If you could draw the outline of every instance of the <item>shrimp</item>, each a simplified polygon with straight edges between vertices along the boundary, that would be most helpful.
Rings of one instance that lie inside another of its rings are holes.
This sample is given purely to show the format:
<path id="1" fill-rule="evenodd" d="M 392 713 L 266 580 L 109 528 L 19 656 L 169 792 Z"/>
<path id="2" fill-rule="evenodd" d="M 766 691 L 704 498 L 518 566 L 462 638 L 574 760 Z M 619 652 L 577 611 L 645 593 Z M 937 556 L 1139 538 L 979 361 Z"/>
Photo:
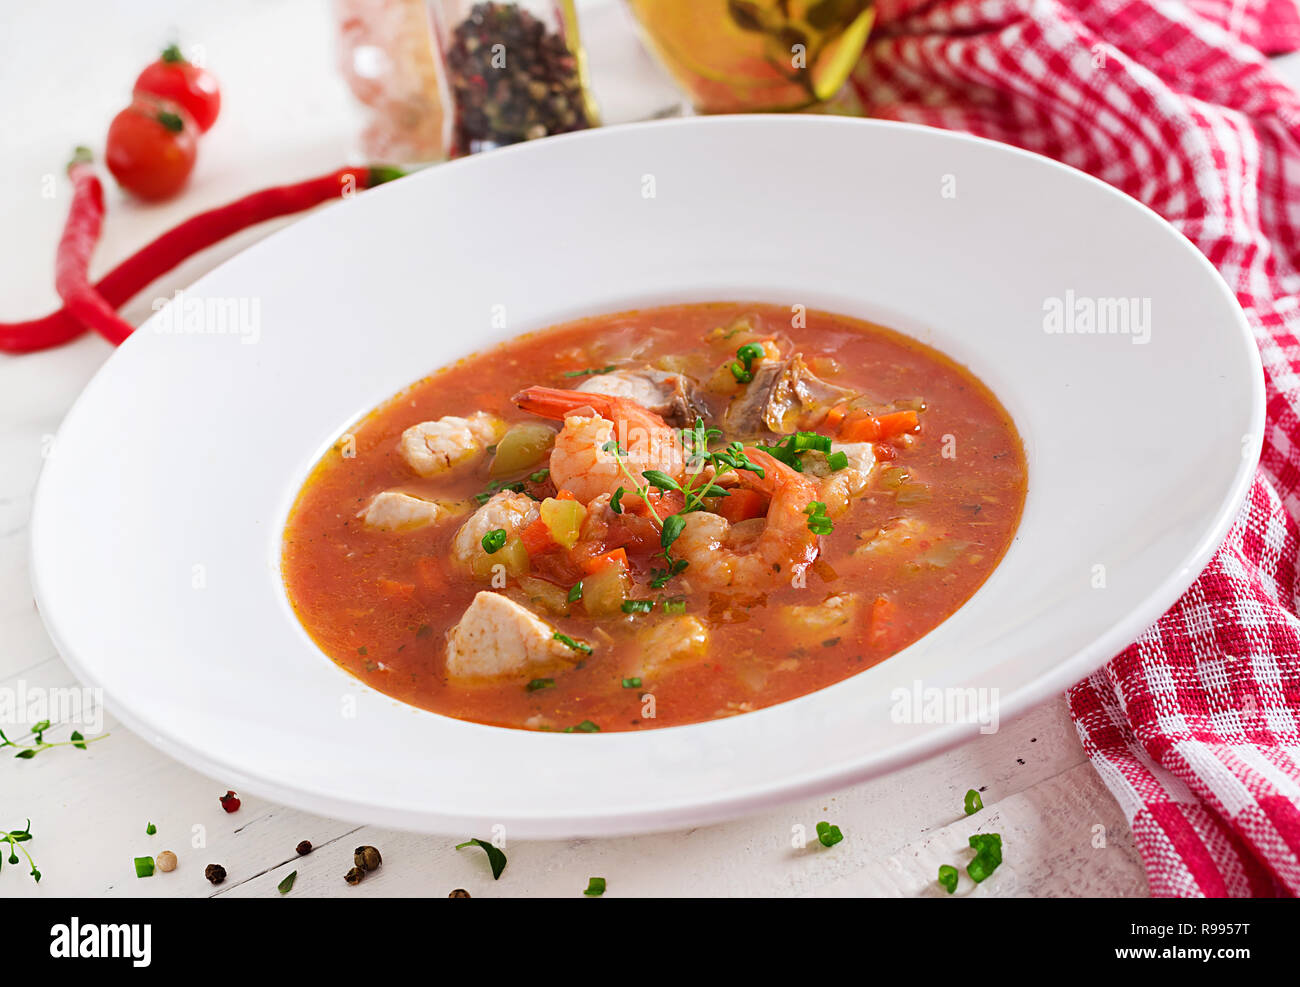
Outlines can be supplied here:
<path id="1" fill-rule="evenodd" d="M 486 556 L 481 539 L 492 530 L 504 530 L 508 537 L 516 537 L 521 530 L 538 517 L 538 504 L 525 494 L 508 491 L 500 491 L 494 495 L 466 520 L 453 538 L 451 545 L 451 555 L 454 561 L 472 570 Z"/>
<path id="2" fill-rule="evenodd" d="M 544 417 L 564 421 L 564 426 L 557 436 L 550 458 L 550 476 L 558 489 L 568 491 L 585 504 L 604 494 L 614 494 L 621 486 L 627 491 L 633 484 L 644 485 L 641 473 L 654 468 L 681 482 L 687 466 L 679 437 L 661 417 L 629 399 L 601 394 L 534 386 L 517 393 L 512 400 L 521 408 Z M 615 438 L 623 454 L 615 455 L 604 447 Z"/>
<path id="3" fill-rule="evenodd" d="M 685 527 L 671 547 L 672 555 L 689 563 L 684 576 L 689 583 L 711 590 L 764 588 L 798 576 L 817 558 L 820 538 L 809 528 L 808 506 L 818 499 L 819 490 L 815 482 L 754 447 L 744 449 L 749 460 L 764 470 L 763 478 L 745 469 L 734 473 L 740 484 L 767 494 L 771 497 L 766 518 L 740 522 L 734 526 L 717 514 L 699 511 L 685 515 Z"/>

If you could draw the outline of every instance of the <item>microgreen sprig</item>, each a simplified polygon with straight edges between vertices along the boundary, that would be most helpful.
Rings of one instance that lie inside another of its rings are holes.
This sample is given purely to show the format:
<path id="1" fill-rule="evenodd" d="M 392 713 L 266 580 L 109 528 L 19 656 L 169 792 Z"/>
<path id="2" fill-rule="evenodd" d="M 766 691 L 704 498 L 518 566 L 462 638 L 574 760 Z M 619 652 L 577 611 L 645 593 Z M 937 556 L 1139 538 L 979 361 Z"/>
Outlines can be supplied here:
<path id="1" fill-rule="evenodd" d="M 6 861 L 0 850 L 0 868 L 5 861 L 12 865 L 20 864 L 18 850 L 22 852 L 30 867 L 30 873 L 36 883 L 40 882 L 41 874 L 28 850 L 20 844 L 29 841 L 32 837 L 30 830 L 30 818 L 22 829 L 11 831 L 0 831 L 0 843 L 8 843 L 10 847 Z"/>
<path id="2" fill-rule="evenodd" d="M 78 731 L 73 730 L 66 741 L 46 741 L 43 734 L 51 728 L 50 720 L 42 720 L 36 724 L 26 733 L 11 741 L 0 729 L 0 748 L 13 747 L 18 751 L 14 756 L 20 759 L 31 759 L 44 750 L 64 746 L 71 746 L 84 751 L 88 744 L 104 739 L 109 736 L 107 732 L 88 739 Z M 33 739 L 33 743 L 22 743 L 29 738 Z"/>

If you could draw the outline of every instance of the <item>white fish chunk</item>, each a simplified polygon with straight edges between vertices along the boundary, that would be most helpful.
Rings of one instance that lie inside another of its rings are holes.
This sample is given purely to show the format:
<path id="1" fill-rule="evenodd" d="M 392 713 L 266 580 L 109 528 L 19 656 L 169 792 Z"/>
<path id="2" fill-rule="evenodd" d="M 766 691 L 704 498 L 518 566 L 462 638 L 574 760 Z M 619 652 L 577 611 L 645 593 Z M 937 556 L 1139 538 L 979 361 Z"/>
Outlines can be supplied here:
<path id="1" fill-rule="evenodd" d="M 435 522 L 449 513 L 438 503 L 395 491 L 384 491 L 375 495 L 368 504 L 358 515 L 369 528 L 390 531 L 412 530 Z"/>
<path id="2" fill-rule="evenodd" d="M 538 503 L 525 494 L 511 491 L 499 491 L 480 507 L 466 521 L 454 537 L 451 546 L 452 557 L 463 565 L 471 566 L 477 557 L 484 553 L 481 542 L 484 535 L 496 529 L 506 530 L 508 537 L 513 537 L 539 516 Z"/>
<path id="3" fill-rule="evenodd" d="M 555 629 L 525 607 L 503 595 L 488 591 L 480 591 L 449 634 L 446 658 L 446 671 L 453 678 L 483 678 L 517 675 L 561 664 L 572 664 L 584 657 L 584 653 L 569 647 L 555 637 Z"/>
<path id="4" fill-rule="evenodd" d="M 672 665 L 703 657 L 708 643 L 708 630 L 700 620 L 690 615 L 680 615 L 654 623 L 637 636 L 642 659 L 641 669 L 643 675 L 655 674 Z"/>
<path id="5" fill-rule="evenodd" d="M 419 423 L 406 429 L 399 440 L 399 451 L 410 467 L 421 476 L 433 476 L 479 457 L 487 447 L 500 439 L 506 428 L 505 423 L 495 416 L 484 412 L 475 412 L 467 418 L 445 416 L 437 420 Z"/>

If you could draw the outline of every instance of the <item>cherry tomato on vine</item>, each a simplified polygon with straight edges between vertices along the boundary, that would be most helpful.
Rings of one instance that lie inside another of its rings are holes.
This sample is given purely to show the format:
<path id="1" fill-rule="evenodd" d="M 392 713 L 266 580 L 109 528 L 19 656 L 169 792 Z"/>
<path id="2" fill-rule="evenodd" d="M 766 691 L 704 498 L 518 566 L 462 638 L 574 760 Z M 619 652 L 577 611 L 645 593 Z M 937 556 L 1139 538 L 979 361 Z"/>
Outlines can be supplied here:
<path id="1" fill-rule="evenodd" d="M 184 186 L 195 164 L 198 127 L 185 111 L 175 104 L 155 100 L 137 99 L 113 119 L 108 132 L 105 155 L 107 167 L 121 187 L 144 201 L 157 201 L 171 197 Z"/>
<path id="2" fill-rule="evenodd" d="M 202 133 L 208 131 L 217 118 L 220 107 L 220 94 L 215 77 L 205 69 L 185 59 L 178 46 L 172 45 L 163 51 L 159 59 L 144 69 L 136 81 L 134 88 L 135 97 L 148 96 L 172 102 L 182 107 L 191 117 Z"/>

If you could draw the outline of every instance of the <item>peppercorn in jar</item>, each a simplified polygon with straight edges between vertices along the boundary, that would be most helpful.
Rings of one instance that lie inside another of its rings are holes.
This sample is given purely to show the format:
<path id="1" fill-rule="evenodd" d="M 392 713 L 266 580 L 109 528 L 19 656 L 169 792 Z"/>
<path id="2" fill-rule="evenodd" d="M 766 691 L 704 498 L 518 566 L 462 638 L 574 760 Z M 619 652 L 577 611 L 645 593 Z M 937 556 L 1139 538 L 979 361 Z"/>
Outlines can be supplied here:
<path id="1" fill-rule="evenodd" d="M 599 123 L 586 80 L 585 58 L 578 36 L 577 22 L 572 0 L 509 2 L 453 0 L 433 0 L 445 79 L 444 92 L 452 122 L 451 154 L 458 156 L 546 136 L 585 129 Z"/>

